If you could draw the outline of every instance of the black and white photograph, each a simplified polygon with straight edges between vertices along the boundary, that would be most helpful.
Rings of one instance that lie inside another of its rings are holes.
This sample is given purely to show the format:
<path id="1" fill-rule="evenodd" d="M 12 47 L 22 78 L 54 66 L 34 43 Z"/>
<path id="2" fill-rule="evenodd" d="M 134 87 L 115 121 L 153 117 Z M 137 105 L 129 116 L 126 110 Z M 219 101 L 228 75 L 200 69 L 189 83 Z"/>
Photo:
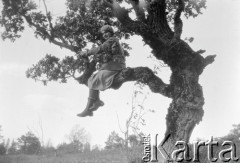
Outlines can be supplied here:
<path id="1" fill-rule="evenodd" d="M 148 163 L 152 162 L 165 163 L 189 163 L 193 162 L 206 163 L 240 163 L 240 54 L 240 0 L 0 0 L 0 120 L 0 163 Z"/>

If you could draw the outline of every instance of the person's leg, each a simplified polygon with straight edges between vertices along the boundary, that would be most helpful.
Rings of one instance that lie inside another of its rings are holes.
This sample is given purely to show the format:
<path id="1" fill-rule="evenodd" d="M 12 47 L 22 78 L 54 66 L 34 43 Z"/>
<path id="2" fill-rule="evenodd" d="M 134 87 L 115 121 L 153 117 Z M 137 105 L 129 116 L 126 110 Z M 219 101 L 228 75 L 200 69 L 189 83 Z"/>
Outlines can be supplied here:
<path id="1" fill-rule="evenodd" d="M 96 110 L 100 107 L 104 105 L 103 101 L 101 101 L 99 96 L 100 92 L 97 90 L 91 90 L 89 93 L 90 97 L 91 97 L 95 100 L 92 107 L 91 106 L 90 110 L 95 111 Z"/>
<path id="2" fill-rule="evenodd" d="M 93 116 L 93 111 L 97 110 L 100 107 L 104 105 L 104 103 L 100 100 L 99 95 L 99 91 L 97 90 L 89 89 L 89 96 L 87 105 L 85 109 L 82 113 L 77 114 L 77 116 L 81 117 L 92 116 Z"/>

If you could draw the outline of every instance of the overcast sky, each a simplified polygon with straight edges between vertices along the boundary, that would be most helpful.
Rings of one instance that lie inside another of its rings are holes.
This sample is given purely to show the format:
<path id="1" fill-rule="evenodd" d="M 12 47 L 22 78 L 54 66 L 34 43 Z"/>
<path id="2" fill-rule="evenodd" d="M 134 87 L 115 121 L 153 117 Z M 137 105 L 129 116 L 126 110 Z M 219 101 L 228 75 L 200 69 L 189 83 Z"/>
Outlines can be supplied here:
<path id="1" fill-rule="evenodd" d="M 61 57 L 68 55 L 73 55 L 70 51 L 62 49 L 51 44 L 47 41 L 43 41 L 34 37 L 32 29 L 27 28 L 22 37 L 15 42 L 5 41 L 0 40 L 0 124 L 3 130 L 2 132 L 5 138 L 16 139 L 30 130 L 41 136 L 40 124 L 42 124 L 44 141 L 51 140 L 54 146 L 66 140 L 66 136 L 74 125 L 79 125 L 87 130 L 91 137 L 91 144 L 99 144 L 103 146 L 110 132 L 114 130 L 120 133 L 117 115 L 118 115 L 121 127 L 124 128 L 124 123 L 130 112 L 130 106 L 126 104 L 131 101 L 133 87 L 133 83 L 124 84 L 119 90 L 107 90 L 101 93 L 101 98 L 105 103 L 104 107 L 100 108 L 92 118 L 80 118 L 75 115 L 82 111 L 85 107 L 88 95 L 88 88 L 80 85 L 75 81 L 71 80 L 66 84 L 60 84 L 56 82 L 50 83 L 46 86 L 39 82 L 26 78 L 25 74 L 26 70 L 47 54 L 51 54 Z M 240 15 L 240 0 L 208 0 L 207 7 L 203 14 L 195 19 L 190 19 L 184 22 L 183 37 L 195 37 L 194 42 L 190 44 L 194 50 L 205 49 L 206 53 L 203 56 L 217 54 L 216 61 L 205 69 L 200 78 L 200 82 L 203 87 L 205 102 L 204 108 L 205 112 L 202 122 L 195 128 L 191 139 L 223 136 L 227 134 L 234 124 L 240 123 L 240 89 L 239 85 L 240 81 L 240 66 L 239 62 L 240 40 L 240 23 L 239 19 Z M 157 113 L 150 113 L 145 116 L 147 125 L 142 128 L 143 132 L 148 133 L 157 133 L 162 137 L 165 130 L 165 118 L 167 113 L 167 109 L 171 100 L 158 94 L 150 93 L 145 103 L 145 109 L 154 109 Z M 128 66 L 139 66 L 141 65 L 152 66 L 151 60 L 146 58 L 150 53 L 151 50 L 141 42 L 141 38 L 136 37 L 129 42 L 132 47 L 131 56 L 127 60 Z M 46 0 L 47 4 L 50 11 L 56 16 L 63 14 L 65 1 L 61 0 Z M 163 67 L 160 72 L 161 78 L 168 83 L 170 74 L 169 68 Z M 42 6 L 41 1 L 36 1 Z M 146 92 L 150 91 L 146 88 Z"/>

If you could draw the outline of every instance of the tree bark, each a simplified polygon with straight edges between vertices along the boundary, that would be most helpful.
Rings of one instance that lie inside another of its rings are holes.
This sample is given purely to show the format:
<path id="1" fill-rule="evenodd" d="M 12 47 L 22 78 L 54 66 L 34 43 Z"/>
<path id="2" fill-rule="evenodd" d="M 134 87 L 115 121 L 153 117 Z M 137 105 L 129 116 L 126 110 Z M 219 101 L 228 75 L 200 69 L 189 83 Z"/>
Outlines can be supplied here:
<path id="1" fill-rule="evenodd" d="M 175 148 L 176 150 L 175 143 L 178 141 L 183 141 L 188 143 L 194 128 L 202 119 L 204 111 L 203 110 L 204 100 L 203 95 L 202 88 L 198 82 L 197 75 L 188 70 L 182 70 L 177 73 L 173 74 L 172 78 L 176 81 L 173 88 L 174 92 L 177 92 L 172 101 L 168 109 L 168 113 L 166 117 L 166 127 L 167 129 L 165 133 L 165 138 L 170 135 L 169 139 L 163 144 L 163 148 L 164 148 L 170 156 Z"/>
<path id="2" fill-rule="evenodd" d="M 172 73 L 168 90 L 168 93 L 172 99 L 172 101 L 168 109 L 168 113 L 166 117 L 166 129 L 164 141 L 170 134 L 170 136 L 162 146 L 167 152 L 171 156 L 172 152 L 178 148 L 174 145 L 178 141 L 184 141 L 188 143 L 194 128 L 202 119 L 204 112 L 203 110 L 204 100 L 202 88 L 199 83 L 199 76 L 203 71 L 204 67 L 208 64 L 206 60 L 199 54 L 195 52 L 184 42 L 181 40 L 164 47 L 166 49 L 159 49 L 156 45 L 156 40 L 152 46 L 151 44 L 156 57 L 161 59 L 171 67 Z M 157 52 L 161 50 L 162 54 Z M 169 162 L 166 159 L 165 162 Z M 173 162 L 177 162 L 174 159 Z"/>

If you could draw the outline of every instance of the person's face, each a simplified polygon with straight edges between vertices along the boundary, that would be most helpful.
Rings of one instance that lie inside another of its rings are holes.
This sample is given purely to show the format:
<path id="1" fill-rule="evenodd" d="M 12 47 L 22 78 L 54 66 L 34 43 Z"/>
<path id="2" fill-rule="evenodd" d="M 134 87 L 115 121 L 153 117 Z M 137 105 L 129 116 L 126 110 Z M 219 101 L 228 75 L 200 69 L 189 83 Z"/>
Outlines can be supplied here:
<path id="1" fill-rule="evenodd" d="M 104 39 L 106 40 L 110 38 L 111 37 L 111 33 L 109 32 L 106 32 L 102 33 Z"/>

